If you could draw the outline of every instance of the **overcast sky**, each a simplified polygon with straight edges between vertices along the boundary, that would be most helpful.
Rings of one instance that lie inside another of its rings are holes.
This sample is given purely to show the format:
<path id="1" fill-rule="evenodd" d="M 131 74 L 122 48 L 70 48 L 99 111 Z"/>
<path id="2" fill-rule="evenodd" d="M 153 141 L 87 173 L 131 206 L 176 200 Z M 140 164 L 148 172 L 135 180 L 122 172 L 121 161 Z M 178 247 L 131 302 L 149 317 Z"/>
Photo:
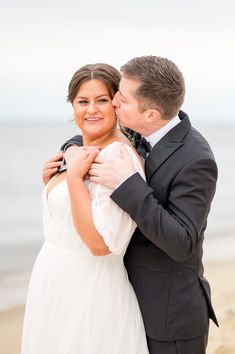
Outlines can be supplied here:
<path id="1" fill-rule="evenodd" d="M 91 1 L 71 0 L 42 0 L 38 1 L 30 0 L 13 1 L 9 0 L 3 4 L 1 0 L 0 17 L 0 87 L 1 93 L 0 120 L 22 119 L 65 120 L 72 116 L 71 106 L 66 102 L 67 87 L 72 75 L 79 67 L 88 63 L 107 62 L 118 68 L 132 57 L 151 54 L 166 57 L 175 62 L 184 74 L 186 82 L 186 98 L 183 108 L 195 121 L 235 121 L 235 4 L 234 0 L 176 0 L 120 0 L 115 2 L 104 0 Z"/>

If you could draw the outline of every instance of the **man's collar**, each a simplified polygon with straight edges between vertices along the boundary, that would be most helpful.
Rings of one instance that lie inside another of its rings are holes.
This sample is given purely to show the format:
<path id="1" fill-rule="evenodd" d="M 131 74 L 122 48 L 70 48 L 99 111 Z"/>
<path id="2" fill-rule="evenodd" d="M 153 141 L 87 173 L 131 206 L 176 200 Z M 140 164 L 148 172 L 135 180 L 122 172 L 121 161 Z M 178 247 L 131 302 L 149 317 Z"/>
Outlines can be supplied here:
<path id="1" fill-rule="evenodd" d="M 169 122 L 157 131 L 152 134 L 148 136 L 144 136 L 146 139 L 150 144 L 153 149 L 153 147 L 154 145 L 159 142 L 164 135 L 165 135 L 181 121 L 179 117 L 177 116 L 173 118 L 169 121 Z"/>

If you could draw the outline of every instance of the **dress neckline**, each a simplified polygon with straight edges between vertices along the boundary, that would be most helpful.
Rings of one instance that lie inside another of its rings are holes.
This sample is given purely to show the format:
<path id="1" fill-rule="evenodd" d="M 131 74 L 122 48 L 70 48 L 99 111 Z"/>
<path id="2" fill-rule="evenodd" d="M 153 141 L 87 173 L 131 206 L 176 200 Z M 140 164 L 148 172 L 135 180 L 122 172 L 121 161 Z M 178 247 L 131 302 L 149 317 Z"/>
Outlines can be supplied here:
<path id="1" fill-rule="evenodd" d="M 51 178 L 45 186 L 45 198 L 48 203 L 48 200 L 50 195 L 53 191 L 55 189 L 59 186 L 65 182 L 66 182 L 66 178 L 62 180 L 57 183 L 48 191 L 48 188 L 51 183 L 57 175 L 57 174 Z"/>

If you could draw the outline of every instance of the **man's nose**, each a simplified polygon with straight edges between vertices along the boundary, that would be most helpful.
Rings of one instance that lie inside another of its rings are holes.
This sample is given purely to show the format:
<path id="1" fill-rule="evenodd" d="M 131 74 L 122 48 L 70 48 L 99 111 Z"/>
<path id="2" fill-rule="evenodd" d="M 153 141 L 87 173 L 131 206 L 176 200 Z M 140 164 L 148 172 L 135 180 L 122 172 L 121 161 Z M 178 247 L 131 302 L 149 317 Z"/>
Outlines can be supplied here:
<path id="1" fill-rule="evenodd" d="M 113 98 L 112 103 L 112 105 L 118 107 L 119 106 L 118 93 L 118 91 Z"/>

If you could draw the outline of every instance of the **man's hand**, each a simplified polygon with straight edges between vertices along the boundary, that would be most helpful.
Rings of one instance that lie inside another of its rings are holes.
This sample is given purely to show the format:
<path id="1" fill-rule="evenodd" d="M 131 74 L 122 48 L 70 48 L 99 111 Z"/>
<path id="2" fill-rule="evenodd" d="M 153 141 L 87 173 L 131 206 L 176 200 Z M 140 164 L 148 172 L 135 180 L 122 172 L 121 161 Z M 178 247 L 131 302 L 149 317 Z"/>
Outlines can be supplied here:
<path id="1" fill-rule="evenodd" d="M 62 158 L 63 158 L 63 154 L 61 150 L 60 152 L 59 152 L 48 160 L 49 161 L 46 161 L 43 167 L 42 178 L 44 184 L 47 184 L 54 175 L 58 172 L 58 168 L 60 167 Z"/>
<path id="2" fill-rule="evenodd" d="M 123 144 L 120 148 L 121 157 L 117 159 L 113 160 L 104 159 L 98 156 L 92 164 L 90 169 L 88 173 L 90 177 L 90 181 L 100 184 L 110 189 L 116 189 L 118 185 L 122 183 L 126 179 L 136 172 L 136 170 L 133 164 L 129 154 L 126 148 Z"/>

